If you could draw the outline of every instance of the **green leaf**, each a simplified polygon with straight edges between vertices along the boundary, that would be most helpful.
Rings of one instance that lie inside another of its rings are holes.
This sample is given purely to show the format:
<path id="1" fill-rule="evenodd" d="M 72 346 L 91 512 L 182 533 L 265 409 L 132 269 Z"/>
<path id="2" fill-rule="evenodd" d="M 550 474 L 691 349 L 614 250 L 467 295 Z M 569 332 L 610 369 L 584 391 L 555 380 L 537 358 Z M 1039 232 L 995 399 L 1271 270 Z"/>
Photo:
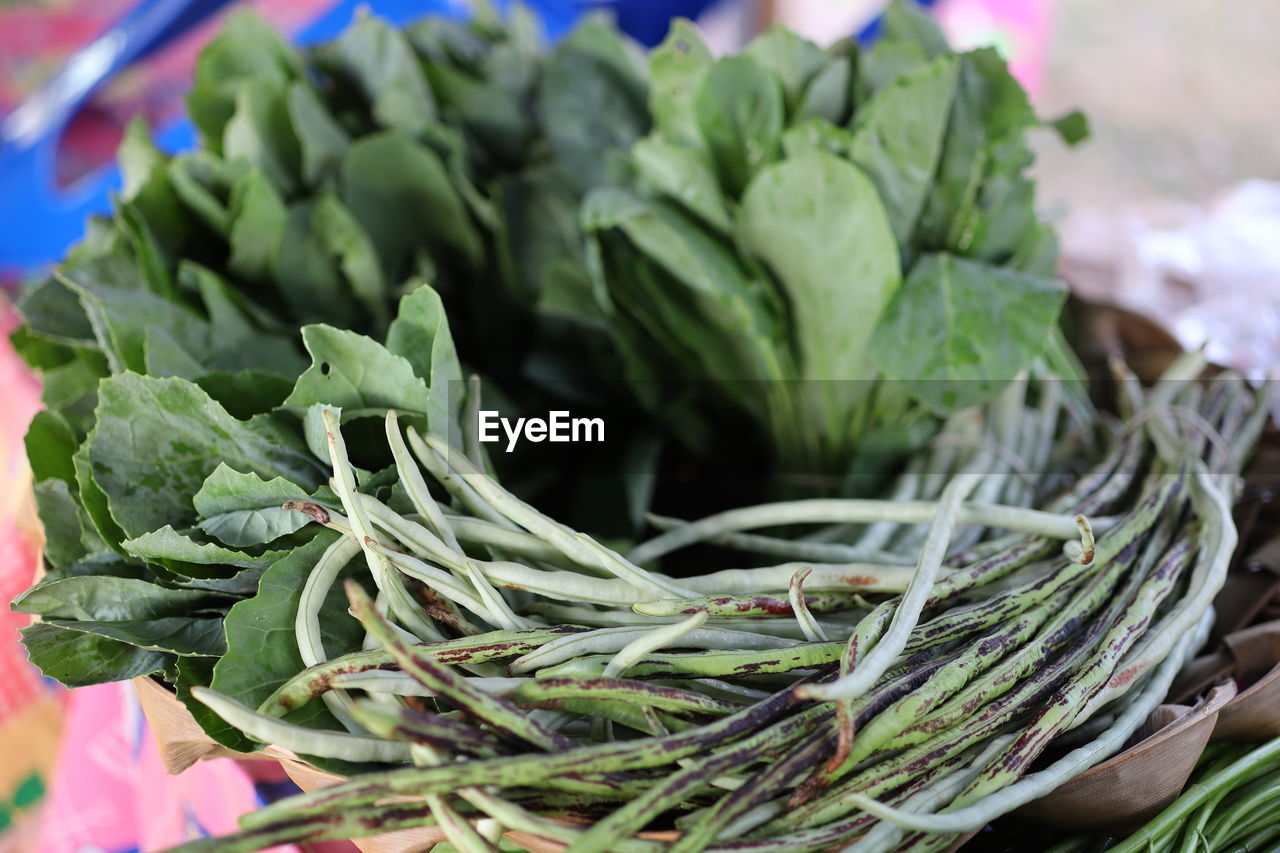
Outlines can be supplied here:
<path id="1" fill-rule="evenodd" d="M 664 41 L 649 54 L 650 84 L 649 106 L 657 130 L 667 141 L 701 149 L 705 144 L 695 116 L 695 98 L 703 79 L 713 63 L 713 58 L 695 25 L 684 19 L 678 18 L 672 21 L 671 27 Z"/>
<path id="2" fill-rule="evenodd" d="M 427 413 L 429 430 L 438 435 L 453 435 L 453 418 L 461 407 L 452 405 L 464 396 L 462 372 L 444 308 L 437 292 L 423 283 L 401 300 L 396 318 L 388 330 L 386 351 L 407 361 L 418 378 L 426 380 L 429 393 Z"/>
<path id="3" fill-rule="evenodd" d="M 124 554 L 118 545 L 124 537 L 124 533 L 111 516 L 106 495 L 93 475 L 90 459 L 89 439 L 87 437 L 72 458 L 76 474 L 76 486 L 81 504 L 90 523 L 99 538 L 118 553 Z"/>
<path id="4" fill-rule="evenodd" d="M 195 379 L 205 372 L 203 365 L 184 349 L 162 326 L 151 326 L 146 329 L 144 346 L 145 360 L 145 372 L 150 375 L 159 376 L 173 376 L 188 379 Z"/>
<path id="5" fill-rule="evenodd" d="M 543 72 L 537 91 L 536 106 L 547 140 L 558 163 L 568 180 L 580 191 L 606 183 L 613 159 L 649 130 L 650 118 L 646 106 L 647 90 L 640 72 L 616 30 L 593 17 L 582 22 L 553 52 Z"/>
<path id="6" fill-rule="evenodd" d="M 1074 147 L 1089 137 L 1090 129 L 1088 120 L 1084 113 L 1078 110 L 1073 110 L 1048 123 L 1068 147 Z"/>
<path id="7" fill-rule="evenodd" d="M 476 80 L 461 72 L 442 65 L 427 64 L 424 69 L 443 106 L 460 121 L 464 129 L 500 162 L 517 164 L 525 157 L 534 129 L 520 93 Z"/>
<path id="8" fill-rule="evenodd" d="M 128 124 L 117 154 L 122 176 L 122 187 L 118 198 L 120 202 L 134 206 L 146 220 L 162 245 L 170 252 L 181 251 L 188 234 L 188 220 L 171 183 L 168 170 L 168 158 L 154 145 L 144 119 L 136 118 Z"/>
<path id="9" fill-rule="evenodd" d="M 867 352 L 878 318 L 900 283 L 898 251 L 887 215 L 872 183 L 853 164 L 815 149 L 763 170 L 745 192 L 739 218 L 739 240 L 770 267 L 788 299 L 792 344 L 798 364 L 798 379 L 809 380 L 794 389 L 806 402 L 790 407 L 790 424 L 781 428 L 788 455 L 804 444 L 830 464 L 838 464 L 854 431 L 853 409 L 867 392 L 875 373 Z"/>
<path id="10" fill-rule="evenodd" d="M 267 477 L 283 476 L 311 488 L 319 481 L 320 471 L 297 434 L 264 416 L 239 422 L 195 384 L 179 379 L 160 379 L 128 373 L 105 380 L 100 386 L 96 425 L 86 443 L 93 479 L 106 495 L 111 515 L 127 536 L 137 536 L 170 523 L 183 524 L 192 520 L 191 497 L 220 462 Z"/>
<path id="11" fill-rule="evenodd" d="M 417 135 L 436 119 L 436 106 L 417 59 L 401 32 L 379 18 L 362 13 L 342 33 L 337 40 L 321 49 L 320 56 L 332 71 L 347 78 L 369 103 L 373 119 L 384 128 L 401 130 L 411 135 Z"/>
<path id="12" fill-rule="evenodd" d="M 291 125 L 286 100 L 287 87 L 272 79 L 250 78 L 241 82 L 235 102 L 235 111 L 224 132 L 222 151 L 229 161 L 241 160 L 262 171 L 282 195 L 290 196 L 298 190 L 301 172 L 301 152 L 300 145 Z"/>
<path id="13" fill-rule="evenodd" d="M 779 150 L 784 121 L 783 94 L 777 75 L 742 55 L 719 59 L 707 73 L 695 98 L 696 120 L 710 152 L 722 185 L 729 197 L 738 198 L 755 173 L 775 159 Z"/>
<path id="14" fill-rule="evenodd" d="M 232 184 L 229 206 L 230 229 L 228 239 L 231 251 L 226 266 L 232 274 L 253 281 L 266 281 L 270 279 L 273 260 L 283 239 L 288 217 L 288 211 L 280 194 L 261 169 L 249 169 Z"/>
<path id="15" fill-rule="evenodd" d="M 383 278 L 378 256 L 370 238 L 339 200 L 332 193 L 322 193 L 317 199 L 312 214 L 314 227 L 318 238 L 327 246 L 355 297 L 363 304 L 374 321 L 375 327 L 381 329 L 387 323 L 387 287 Z"/>
<path id="16" fill-rule="evenodd" d="M 302 162 L 302 177 L 307 186 L 316 187 L 328 179 L 335 177 L 343 156 L 351 141 L 349 135 L 331 114 L 313 87 L 306 82 L 296 81 L 290 84 L 286 96 L 286 105 L 292 125 L 298 138 Z"/>
<path id="17" fill-rule="evenodd" d="M 286 501 L 311 499 L 307 492 L 288 480 L 277 478 L 267 481 L 255 474 L 239 472 L 221 463 L 209 476 L 194 497 L 194 506 L 201 519 L 198 526 L 204 531 L 232 547 L 244 547 L 267 543 L 297 531 L 309 523 L 308 517 L 296 511 L 286 511 L 280 507 Z"/>
<path id="18" fill-rule="evenodd" d="M 891 43 L 907 43 L 917 46 L 927 59 L 932 59 L 950 52 L 945 36 L 935 19 L 918 4 L 912 0 L 893 0 L 885 10 L 882 20 L 882 40 Z"/>
<path id="19" fill-rule="evenodd" d="M 140 580 L 120 577 L 98 576 L 80 576 L 41 582 L 16 598 L 13 607 L 21 612 L 39 615 L 44 619 L 95 620 L 110 622 L 140 621 L 171 616 L 183 616 L 224 599 L 203 591 L 170 589 Z"/>
<path id="20" fill-rule="evenodd" d="M 388 132 L 361 138 L 347 150 L 341 169 L 341 197 L 347 208 L 371 238 L 384 265 L 384 275 L 389 282 L 401 280 L 423 245 L 451 250 L 473 265 L 480 260 L 481 241 L 461 199 L 451 183 L 444 165 L 436 153 L 400 133 Z"/>
<path id="21" fill-rule="evenodd" d="M 811 118 L 793 125 L 784 132 L 782 143 L 783 150 L 787 158 L 793 158 L 806 151 L 815 149 L 833 154 L 842 158 L 846 157 L 852 142 L 852 134 L 844 128 L 832 124 L 821 118 Z"/>
<path id="22" fill-rule="evenodd" d="M 230 184 L 228 173 L 233 170 L 207 151 L 197 151 L 170 159 L 167 167 L 168 179 L 178 200 L 210 229 L 225 237 L 231 226 L 226 201 L 226 192 Z"/>
<path id="23" fill-rule="evenodd" d="M 48 339 L 73 345 L 97 345 L 94 329 L 80 302 L 78 292 L 57 277 L 49 277 L 24 292 L 18 304 L 18 310 L 26 326 L 34 333 Z M 127 259 L 119 258 L 115 263 L 129 266 Z"/>
<path id="24" fill-rule="evenodd" d="M 637 142 L 630 152 L 639 177 L 653 190 L 679 202 L 708 224 L 723 232 L 730 231 L 729 215 L 714 172 L 701 150 L 675 145 L 655 136 L 651 136 Z"/>
<path id="25" fill-rule="evenodd" d="M 45 479 L 36 483 L 33 490 L 39 517 L 45 537 L 43 556 L 49 565 L 56 568 L 69 565 L 86 556 L 80 517 L 80 508 L 67 482 L 61 479 Z"/>
<path id="26" fill-rule="evenodd" d="M 612 298 L 625 306 L 622 313 L 641 311 L 651 333 L 698 351 L 698 361 L 679 366 L 687 373 L 691 368 L 717 380 L 779 379 L 787 369 L 778 364 L 778 341 L 771 314 L 772 297 L 763 283 L 750 276 L 730 249 L 674 207 L 655 202 L 650 204 L 618 190 L 602 190 L 592 193 L 583 204 L 584 227 L 589 231 L 616 228 L 669 279 L 640 279 L 633 284 L 630 275 L 620 274 L 608 276 Z M 746 389 L 748 383 L 733 382 L 733 387 Z M 633 261 L 618 259 L 619 269 Z"/>
<path id="27" fill-rule="evenodd" d="M 742 54 L 776 75 L 781 83 L 786 107 L 789 111 L 795 108 L 807 83 L 827 64 L 828 57 L 817 45 L 782 26 L 776 25 L 756 37 L 743 49 Z"/>
<path id="28" fill-rule="evenodd" d="M 313 325 L 302 328 L 303 341 L 314 362 L 300 377 L 284 405 L 301 409 L 320 403 L 345 409 L 395 409 L 424 415 L 430 410 L 431 397 L 427 383 L 415 373 L 412 364 L 404 357 L 393 354 L 381 345 L 365 336 L 323 325 Z"/>
<path id="29" fill-rule="evenodd" d="M 942 254 L 928 254 L 917 261 L 877 329 L 873 345 L 874 359 L 887 376 L 907 382 L 912 393 L 925 405 L 942 414 L 992 398 L 1045 348 L 1067 291 L 1060 282 Z"/>
<path id="30" fill-rule="evenodd" d="M 232 566 L 239 568 L 255 568 L 268 566 L 287 553 L 280 551 L 266 551 L 259 555 L 253 555 L 222 547 L 212 543 L 199 543 L 177 532 L 169 524 L 162 528 L 125 541 L 121 545 L 129 553 L 142 559 L 156 561 L 169 560 L 197 565 Z"/>
<path id="31" fill-rule="evenodd" d="M 81 302 L 94 327 L 101 347 L 113 372 L 128 370 L 142 371 L 146 369 L 146 350 L 149 330 L 159 329 L 167 333 L 179 348 L 198 361 L 210 348 L 208 323 L 196 312 L 173 300 L 142 290 L 74 285 L 80 294 Z"/>
<path id="32" fill-rule="evenodd" d="M 85 633 L 44 623 L 37 623 L 19 630 L 30 661 L 46 676 L 54 679 L 69 687 L 79 687 L 129 679 L 158 672 L 172 660 L 170 655 L 146 650 L 98 635 Z"/>
<path id="33" fill-rule="evenodd" d="M 222 620 L 215 616 L 196 618 L 185 616 L 174 616 L 136 621 L 118 622 L 87 620 L 46 619 L 45 624 L 73 631 L 110 638 L 148 651 L 207 657 L 217 657 L 225 652 L 225 643 Z"/>
<path id="34" fill-rule="evenodd" d="M 995 50 L 988 48 L 961 55 L 958 81 L 934 183 L 920 221 L 917 240 L 923 248 L 966 253 L 974 238 L 974 233 L 986 215 L 979 199 L 992 175 L 1008 176 L 1016 184 L 1031 155 L 1021 141 L 1025 131 L 1039 123 L 1025 94 Z M 1021 209 L 1007 212 L 1025 219 L 1029 198 L 1024 191 Z M 987 191 L 988 203 L 996 203 Z"/>
<path id="35" fill-rule="evenodd" d="M 35 482 L 39 483 L 47 479 L 59 479 L 69 483 L 75 481 L 75 473 L 72 458 L 78 447 L 79 442 L 72 428 L 58 412 L 46 409 L 36 413 L 29 424 L 24 443 L 28 462 Z"/>
<path id="36" fill-rule="evenodd" d="M 316 199 L 312 199 L 295 204 L 289 211 L 286 225 L 273 262 L 273 272 L 293 316 L 298 321 L 325 321 L 346 326 L 359 309 L 353 294 L 341 274 L 332 251 L 321 232 Z"/>
<path id="37" fill-rule="evenodd" d="M 843 125 L 849 117 L 852 106 L 852 62 L 849 56 L 839 56 L 828 62 L 809 82 L 794 112 L 792 124 L 810 118 L 822 118 L 836 125 Z"/>
<path id="38" fill-rule="evenodd" d="M 229 414 L 239 420 L 247 420 L 256 415 L 267 413 L 280 406 L 292 391 L 294 381 L 278 374 L 254 370 L 216 371 L 205 373 L 196 380 L 196 384 L 214 400 L 224 407 Z"/>
<path id="39" fill-rule="evenodd" d="M 298 648 L 294 627 L 300 595 L 307 578 L 325 550 L 338 536 L 333 531 L 323 531 L 313 539 L 273 565 L 262 577 L 257 595 L 233 605 L 225 620 L 227 651 L 215 667 L 211 686 L 216 690 L 251 707 L 257 707 L 281 685 L 305 668 Z M 364 633 L 358 622 L 347 613 L 347 605 L 340 580 L 332 589 L 320 616 L 322 636 L 326 653 L 332 658 L 359 648 Z M 313 727 L 332 728 L 337 725 L 321 702 L 312 702 L 287 716 L 288 721 Z"/>
<path id="40" fill-rule="evenodd" d="M 763 170 L 744 194 L 739 223 L 741 238 L 772 270 L 788 295 L 802 378 L 811 379 L 871 379 L 865 351 L 879 315 L 900 283 L 896 246 L 884 208 L 872 183 L 857 168 L 825 152 L 811 151 Z"/>
<path id="41" fill-rule="evenodd" d="M 236 95 L 241 81 L 247 79 L 259 79 L 283 84 L 292 78 L 302 76 L 302 63 L 297 53 L 285 43 L 278 32 L 254 12 L 242 10 L 228 16 L 217 35 L 201 52 L 196 62 L 193 87 L 187 98 L 188 113 L 201 134 L 204 145 L 215 152 L 220 153 L 224 130 L 235 110 Z"/>
<path id="42" fill-rule="evenodd" d="M 905 75 L 879 91 L 858 111 L 848 157 L 875 182 L 899 245 L 906 245 L 911 237 L 933 180 L 957 80 L 958 65 L 951 56 L 935 59 L 919 71 Z"/>

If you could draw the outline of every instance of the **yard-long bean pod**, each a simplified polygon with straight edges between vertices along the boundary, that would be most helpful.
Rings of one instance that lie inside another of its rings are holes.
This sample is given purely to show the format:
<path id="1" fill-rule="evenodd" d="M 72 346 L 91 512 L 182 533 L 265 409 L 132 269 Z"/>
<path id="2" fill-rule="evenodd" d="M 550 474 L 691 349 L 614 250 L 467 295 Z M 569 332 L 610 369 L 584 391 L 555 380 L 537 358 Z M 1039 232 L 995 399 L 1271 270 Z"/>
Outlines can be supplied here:
<path id="1" fill-rule="evenodd" d="M 444 638 L 412 599 L 398 574 L 369 544 L 375 541 L 374 532 L 366 518 L 358 498 L 354 474 L 349 462 L 337 414 L 330 407 L 321 407 L 320 415 L 325 430 L 336 491 L 350 523 L 352 532 L 364 553 L 379 592 L 387 596 L 392 612 L 401 623 L 423 640 L 439 640 Z"/>
<path id="2" fill-rule="evenodd" d="M 869 652 L 863 652 L 852 671 L 831 683 L 798 688 L 797 697 L 828 700 L 856 698 L 864 694 L 884 673 L 903 650 L 929 596 L 947 550 L 948 541 L 958 518 L 961 503 L 980 481 L 976 474 L 956 478 L 945 488 L 932 523 L 911 584 L 895 609 L 887 630 Z"/>
<path id="3" fill-rule="evenodd" d="M 292 724 L 257 712 L 230 698 L 209 689 L 197 686 L 192 688 L 192 696 L 210 708 L 221 718 L 260 742 L 278 745 L 299 754 L 341 759 L 354 762 L 371 762 L 394 763 L 408 761 L 408 750 L 405 744 L 374 737 L 347 733 L 318 730 Z"/>
<path id="4" fill-rule="evenodd" d="M 752 595 L 735 595 L 725 594 L 683 600 L 675 599 L 663 599 L 637 603 L 631 608 L 635 613 L 653 617 L 690 615 L 705 610 L 710 618 L 790 617 L 794 615 L 794 602 L 787 596 L 762 594 Z M 855 594 L 836 590 L 809 591 L 804 594 L 804 606 L 812 613 L 855 610 L 860 604 Z"/>
<path id="5" fill-rule="evenodd" d="M 359 545 L 351 539 L 343 537 L 335 540 L 322 555 L 309 575 L 300 594 L 295 622 L 295 634 L 300 656 L 305 666 L 314 666 L 328 659 L 321 633 L 319 615 L 325 600 L 338 574 L 360 551 Z M 341 691 L 329 691 L 321 697 L 331 713 L 349 732 L 360 733 L 361 729 L 350 713 L 350 698 Z"/>
<path id="6" fill-rule="evenodd" d="M 653 625 L 643 628 L 638 627 L 604 628 L 575 634 L 553 640 L 517 659 L 508 666 L 511 674 L 520 674 L 555 665 L 582 655 L 618 652 L 633 641 L 650 635 L 654 629 Z M 796 645 L 796 641 L 726 629 L 695 628 L 681 634 L 679 645 L 686 648 L 729 650 L 759 650 L 778 649 Z"/>
<path id="7" fill-rule="evenodd" d="M 449 567 L 456 575 L 467 580 L 473 587 L 490 618 L 497 627 L 513 630 L 529 626 L 527 621 L 515 615 L 507 603 L 462 551 L 457 539 L 432 496 L 418 467 L 414 462 L 400 434 L 394 411 L 388 411 L 385 423 L 386 431 L 401 482 L 415 509 L 441 541 L 441 545 L 454 553 L 457 565 Z M 468 394 L 468 401 L 473 396 L 478 397 L 478 387 Z M 482 458 L 477 444 L 477 462 Z"/>
<path id="8" fill-rule="evenodd" d="M 689 593 L 677 584 L 648 572 L 585 535 L 571 531 L 514 496 L 495 480 L 474 467 L 469 461 L 437 436 L 429 435 L 425 439 L 427 446 L 459 472 L 463 481 L 507 519 L 557 547 L 570 559 L 582 565 L 594 567 L 624 580 L 641 589 L 682 597 L 689 597 Z"/>
<path id="9" fill-rule="evenodd" d="M 789 603 L 795 615 L 796 620 L 807 640 L 817 642 L 830 640 L 818 623 L 807 606 L 807 600 L 803 590 L 804 581 L 812 571 L 809 567 L 797 572 L 793 577 L 790 584 Z"/>
<path id="10" fill-rule="evenodd" d="M 423 685 L 465 708 L 468 714 L 482 720 L 502 736 L 548 750 L 563 749 L 571 744 L 566 738 L 542 726 L 504 699 L 477 689 L 464 677 L 422 656 L 414 655 L 406 645 L 388 629 L 386 622 L 373 606 L 367 594 L 355 582 L 347 582 L 346 588 L 353 610 L 368 632 L 373 635 L 404 672 L 421 681 Z"/>
<path id="11" fill-rule="evenodd" d="M 826 542 L 787 539 L 743 532 L 726 532 L 699 540 L 718 546 L 765 555 L 784 557 L 790 560 L 807 560 L 832 563 L 864 562 L 908 566 L 913 565 L 914 558 L 873 547 Z M 660 531 L 680 530 L 693 522 L 650 513 L 645 518 Z M 892 529 L 893 523 L 885 522 L 886 527 Z"/>
<path id="12" fill-rule="evenodd" d="M 763 527 L 839 522 L 867 522 L 887 519 L 899 524 L 928 524 L 937 513 L 937 501 L 904 501 L 900 502 L 856 499 L 811 499 L 765 504 L 726 511 L 669 531 L 636 547 L 629 556 L 632 563 L 647 563 L 675 550 L 723 533 Z M 1065 540 L 1077 538 L 1078 532 L 1073 518 L 1026 508 L 986 504 L 962 504 L 958 512 L 958 523 L 1014 530 Z M 1106 526 L 1109 522 L 1100 519 L 1098 526 Z"/>
<path id="13" fill-rule="evenodd" d="M 558 626 L 518 631 L 498 631 L 410 647 L 410 654 L 441 664 L 463 666 L 518 656 L 558 637 L 582 630 L 573 626 Z M 279 687 L 259 708 L 259 712 L 271 716 L 282 716 L 291 710 L 302 706 L 331 688 L 334 680 L 339 675 L 388 669 L 395 666 L 392 656 L 383 649 L 350 653 L 306 669 Z"/>

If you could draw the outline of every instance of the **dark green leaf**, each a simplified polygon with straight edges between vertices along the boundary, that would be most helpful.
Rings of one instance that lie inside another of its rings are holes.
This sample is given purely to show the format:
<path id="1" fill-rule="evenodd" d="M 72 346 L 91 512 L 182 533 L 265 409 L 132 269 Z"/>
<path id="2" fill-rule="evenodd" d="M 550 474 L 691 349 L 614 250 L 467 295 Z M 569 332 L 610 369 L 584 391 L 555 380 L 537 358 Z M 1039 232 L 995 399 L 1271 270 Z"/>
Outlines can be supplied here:
<path id="1" fill-rule="evenodd" d="M 146 650 L 98 635 L 85 633 L 43 623 L 37 623 L 20 630 L 30 660 L 45 675 L 71 688 L 116 681 L 121 681 L 158 672 L 172 660 L 170 655 Z"/>
<path id="2" fill-rule="evenodd" d="M 301 59 L 284 41 L 278 32 L 255 13 L 245 10 L 228 16 L 219 33 L 202 51 L 196 62 L 193 87 L 187 98 L 188 113 L 199 131 L 206 147 L 220 154 L 224 130 L 235 109 L 236 96 L 241 80 L 258 79 L 282 84 L 302 74 Z"/>
<path id="3" fill-rule="evenodd" d="M 376 122 L 384 128 L 400 130 L 415 136 L 436 119 L 436 106 L 417 59 L 402 34 L 383 20 L 367 14 L 361 14 L 334 42 L 323 49 L 321 55 L 334 71 L 346 77 L 370 104 L 370 111 Z"/>
<path id="4" fill-rule="evenodd" d="M 400 281 L 423 244 L 453 250 L 469 263 L 478 263 L 481 250 L 480 239 L 457 192 L 451 184 L 445 167 L 436 153 L 400 133 L 388 132 L 363 138 L 349 147 L 342 165 L 342 201 L 373 241 L 383 262 L 386 280 Z"/>
<path id="5" fill-rule="evenodd" d="M 756 172 L 774 160 L 779 152 L 784 120 L 782 89 L 777 76 L 746 57 L 732 56 L 718 60 L 706 74 L 695 100 L 696 118 L 726 193 L 733 198 L 738 197 Z"/>
<path id="6" fill-rule="evenodd" d="M 286 99 L 288 89 L 285 84 L 265 78 L 250 78 L 241 82 L 235 102 L 235 111 L 224 132 L 223 151 L 229 161 L 241 160 L 262 171 L 282 195 L 289 196 L 297 191 L 301 174 L 301 152 L 300 145 L 291 125 Z"/>
<path id="7" fill-rule="evenodd" d="M 439 296 L 430 286 L 423 284 L 401 300 L 396 318 L 392 323 L 387 335 L 386 352 L 408 362 L 419 380 L 426 380 L 429 395 L 427 413 L 429 430 L 440 435 L 453 435 L 451 424 L 460 407 L 452 405 L 454 401 L 460 401 L 464 395 L 462 372 L 444 308 Z"/>
<path id="8" fill-rule="evenodd" d="M 638 176 L 651 190 L 677 201 L 708 224 L 725 233 L 730 230 L 729 215 L 714 172 L 703 151 L 670 143 L 659 137 L 651 136 L 637 142 L 630 153 Z"/>

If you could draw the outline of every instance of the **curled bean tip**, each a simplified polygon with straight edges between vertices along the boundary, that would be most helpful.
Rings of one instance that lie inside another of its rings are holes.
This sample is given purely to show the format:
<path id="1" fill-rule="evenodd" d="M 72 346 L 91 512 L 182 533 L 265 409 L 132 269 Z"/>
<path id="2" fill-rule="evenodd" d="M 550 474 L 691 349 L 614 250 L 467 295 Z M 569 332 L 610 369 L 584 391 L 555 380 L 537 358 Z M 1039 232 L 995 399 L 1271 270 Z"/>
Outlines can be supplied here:
<path id="1" fill-rule="evenodd" d="M 283 503 L 281 508 L 287 511 L 296 511 L 301 512 L 320 524 L 325 525 L 329 524 L 331 519 L 328 510 L 314 502 L 297 500 L 288 500 Z"/>

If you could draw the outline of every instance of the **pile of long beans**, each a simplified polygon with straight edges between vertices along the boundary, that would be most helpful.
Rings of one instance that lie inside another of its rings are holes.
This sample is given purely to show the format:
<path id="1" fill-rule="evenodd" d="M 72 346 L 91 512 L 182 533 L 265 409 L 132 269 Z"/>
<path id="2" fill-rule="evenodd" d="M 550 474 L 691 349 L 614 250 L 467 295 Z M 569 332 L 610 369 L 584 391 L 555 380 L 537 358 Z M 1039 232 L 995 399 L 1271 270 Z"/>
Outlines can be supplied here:
<path id="1" fill-rule="evenodd" d="M 957 415 L 928 453 L 909 466 L 885 500 L 807 500 L 735 509 L 694 522 L 654 519 L 665 531 L 624 555 L 541 514 L 489 477 L 473 435 L 460 450 L 387 419 L 386 432 L 411 514 L 360 493 L 335 413 L 324 413 L 336 501 L 287 504 L 338 533 L 303 589 L 295 630 L 306 668 L 254 710 L 205 689 L 197 697 L 253 738 L 309 755 L 357 761 L 412 763 L 282 801 L 246 817 L 238 835 L 188 844 L 184 851 L 250 851 L 280 843 L 356 837 L 433 824 L 463 853 L 494 850 L 502 833 L 557 841 L 573 851 L 696 851 L 943 850 L 992 819 L 1041 795 L 1118 750 L 1164 696 L 1176 672 L 1203 642 L 1236 540 L 1230 506 L 1239 471 L 1266 419 L 1266 402 L 1239 380 L 1196 382 L 1204 363 L 1189 356 L 1148 393 L 1118 368 L 1122 419 L 1100 439 L 1055 381 L 1019 380 L 985 411 Z M 352 612 L 368 633 L 367 650 L 328 659 L 316 613 L 342 569 L 357 557 L 366 561 L 378 594 L 347 581 Z M 666 554 L 698 543 L 766 555 L 778 564 L 678 578 L 645 568 Z M 316 700 L 324 702 L 347 732 L 302 728 L 280 719 L 290 710 Z M 1039 473 L 1088 463 L 1065 483 Z M 677 829 L 675 841 L 646 831 Z M 781 527 L 788 536 L 750 532 Z"/>

